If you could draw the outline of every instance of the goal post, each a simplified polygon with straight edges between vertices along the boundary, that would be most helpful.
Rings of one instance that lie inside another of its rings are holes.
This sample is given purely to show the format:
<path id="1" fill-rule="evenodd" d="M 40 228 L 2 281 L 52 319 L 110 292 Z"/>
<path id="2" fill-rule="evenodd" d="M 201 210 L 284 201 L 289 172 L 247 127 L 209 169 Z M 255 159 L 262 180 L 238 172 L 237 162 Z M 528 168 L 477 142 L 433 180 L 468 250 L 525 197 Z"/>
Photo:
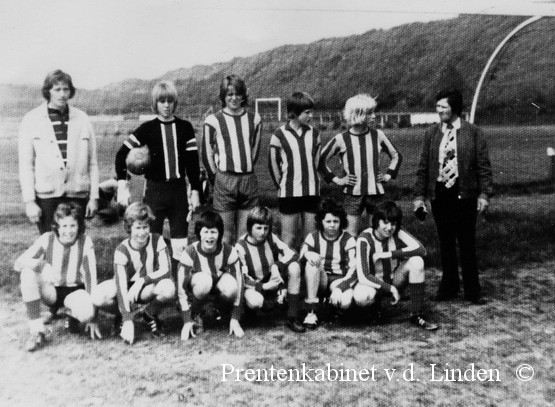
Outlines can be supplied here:
<path id="1" fill-rule="evenodd" d="M 277 103 L 277 118 L 279 122 L 281 119 L 281 110 L 282 112 L 281 105 L 281 98 L 277 97 L 273 97 L 271 98 L 256 98 L 255 101 L 255 113 L 259 114 L 259 104 L 262 103 Z"/>

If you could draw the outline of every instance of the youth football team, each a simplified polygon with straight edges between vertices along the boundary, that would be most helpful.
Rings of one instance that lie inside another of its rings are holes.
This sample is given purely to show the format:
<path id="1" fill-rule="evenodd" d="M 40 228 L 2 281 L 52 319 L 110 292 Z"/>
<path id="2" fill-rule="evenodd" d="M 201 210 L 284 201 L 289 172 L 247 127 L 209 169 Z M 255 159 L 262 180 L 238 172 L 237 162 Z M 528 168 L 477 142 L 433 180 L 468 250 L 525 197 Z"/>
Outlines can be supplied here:
<path id="1" fill-rule="evenodd" d="M 295 92 L 287 101 L 288 122 L 275 130 L 269 141 L 269 172 L 278 192 L 277 213 L 258 203 L 258 182 L 254 170 L 260 151 L 262 125 L 260 116 L 247 110 L 247 86 L 241 78 L 229 74 L 220 85 L 221 110 L 205 119 L 200 157 L 213 189 L 213 207 L 199 213 L 193 225 L 188 225 L 189 214 L 200 210 L 202 198 L 198 155 L 192 124 L 173 115 L 179 99 L 173 83 L 166 81 L 157 84 L 152 91 L 152 107 L 158 117 L 142 125 L 127 138 L 116 155 L 117 202 L 126 208 L 122 220 L 128 236 L 113 252 L 113 278 L 99 283 L 92 239 L 85 234 L 84 207 L 74 201 L 62 202 L 55 208 L 51 231 L 47 231 L 15 261 L 15 270 L 20 272 L 22 297 L 26 307 L 30 332 L 25 348 L 32 352 L 49 342 L 51 330 L 46 327 L 63 310 L 70 332 L 87 332 L 92 339 L 101 338 L 98 310 L 114 315 L 113 330 L 131 345 L 137 337 L 137 323 L 141 323 L 156 337 L 164 332 L 163 311 L 167 306 L 177 308 L 182 318 L 181 340 L 193 339 L 215 320 L 229 320 L 229 333 L 242 338 L 244 322 L 260 323 L 270 308 L 284 309 L 287 327 L 298 334 L 318 327 L 324 317 L 341 318 L 347 312 L 362 320 L 379 320 L 382 299 L 389 297 L 395 305 L 406 287 L 409 295 L 410 322 L 428 331 L 439 328 L 425 316 L 425 247 L 402 226 L 403 214 L 396 203 L 384 200 L 384 185 L 396 177 L 403 158 L 385 134 L 374 126 L 376 100 L 364 93 L 348 99 L 342 114 L 349 128 L 335 136 L 322 148 L 319 130 L 311 125 L 314 101 L 306 92 Z M 143 202 L 130 203 L 126 157 L 131 149 L 147 145 L 151 161 L 145 173 L 146 183 Z M 320 196 L 320 177 L 343 188 L 343 204 Z M 170 220 L 170 245 L 162 236 L 164 219 Z M 380 170 L 380 154 L 383 150 L 390 159 L 386 171 Z M 194 228 L 195 241 L 187 241 L 188 227 Z M 282 229 L 277 234 L 274 219 L 278 212 Z M 369 227 L 361 230 L 361 218 L 365 212 Z M 41 301 L 48 306 L 48 315 L 41 317 Z"/>

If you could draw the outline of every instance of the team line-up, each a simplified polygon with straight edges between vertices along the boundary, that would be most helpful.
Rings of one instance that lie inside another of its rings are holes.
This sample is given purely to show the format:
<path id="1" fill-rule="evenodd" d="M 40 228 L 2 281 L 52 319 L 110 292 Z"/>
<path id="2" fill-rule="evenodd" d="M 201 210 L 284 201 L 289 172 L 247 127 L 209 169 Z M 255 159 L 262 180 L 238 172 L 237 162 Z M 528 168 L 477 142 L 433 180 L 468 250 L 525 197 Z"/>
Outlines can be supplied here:
<path id="1" fill-rule="evenodd" d="M 376 100 L 365 93 L 348 99 L 342 112 L 348 127 L 322 147 L 318 130 L 310 125 L 314 100 L 305 92 L 294 92 L 287 101 L 288 122 L 277 129 L 270 139 L 269 172 L 277 188 L 281 235 L 274 233 L 274 213 L 258 203 L 258 184 L 254 169 L 258 158 L 262 125 L 260 116 L 249 111 L 246 83 L 236 75 L 225 76 L 220 86 L 221 110 L 205 118 L 200 158 L 192 124 L 173 115 L 179 101 L 174 83 L 162 80 L 152 89 L 152 108 L 158 117 L 139 126 L 125 141 L 115 156 L 117 206 L 125 209 L 123 221 L 128 237 L 115 248 L 113 278 L 99 282 L 92 239 L 85 234 L 85 217 L 93 217 L 98 211 L 100 188 L 95 134 L 86 114 L 68 103 L 76 91 L 69 74 L 59 70 L 47 74 L 42 91 L 47 102 L 28 113 L 21 122 L 18 147 L 20 180 L 27 217 L 38 226 L 41 237 L 15 261 L 15 270 L 20 272 L 22 298 L 26 308 L 30 333 L 25 348 L 31 352 L 45 345 L 52 335 L 47 326 L 63 306 L 70 332 L 86 331 L 93 339 L 101 337 L 98 310 L 114 314 L 114 330 L 130 345 L 135 339 L 138 318 L 155 335 L 162 335 L 161 311 L 168 306 L 177 307 L 182 316 L 181 340 L 188 340 L 203 331 L 207 320 L 229 318 L 229 333 L 241 338 L 244 334 L 241 324 L 245 319 L 256 320 L 258 310 L 274 305 L 287 308 L 286 326 L 298 334 L 317 327 L 324 306 L 335 310 L 335 315 L 355 306 L 362 318 L 379 317 L 381 299 L 388 296 L 395 305 L 406 289 L 410 299 L 410 322 L 431 332 L 439 327 L 426 317 L 424 246 L 402 226 L 403 215 L 396 203 L 384 200 L 384 185 L 397 175 L 403 157 L 383 133 L 374 127 Z M 450 301 L 458 296 L 460 282 L 456 250 L 459 245 L 465 299 L 478 306 L 487 302 L 480 293 L 475 246 L 476 215 L 486 209 L 493 184 L 486 142 L 479 128 L 462 120 L 462 95 L 457 89 L 444 89 L 436 95 L 436 109 L 442 122 L 426 129 L 415 185 L 414 213 L 420 220 L 426 217 L 429 201 L 439 236 L 443 275 L 434 301 Z M 143 201 L 130 203 L 128 173 L 143 174 L 146 180 Z M 320 196 L 320 177 L 343 187 L 343 204 Z M 201 180 L 200 160 L 212 189 L 212 208 L 200 208 L 206 197 Z M 194 242 L 187 240 L 190 214 L 196 213 L 194 225 Z M 379 164 L 381 151 L 389 156 L 388 170 L 382 172 Z M 162 237 L 165 218 L 169 220 L 170 244 Z M 359 233 L 361 216 L 365 211 L 371 223 Z M 294 247 L 299 228 L 305 239 L 300 247 Z M 332 171 L 334 159 L 340 162 L 341 172 Z M 41 303 L 48 305 L 49 313 L 42 318 Z M 133 318 L 133 309 L 142 304 L 142 311 Z"/>

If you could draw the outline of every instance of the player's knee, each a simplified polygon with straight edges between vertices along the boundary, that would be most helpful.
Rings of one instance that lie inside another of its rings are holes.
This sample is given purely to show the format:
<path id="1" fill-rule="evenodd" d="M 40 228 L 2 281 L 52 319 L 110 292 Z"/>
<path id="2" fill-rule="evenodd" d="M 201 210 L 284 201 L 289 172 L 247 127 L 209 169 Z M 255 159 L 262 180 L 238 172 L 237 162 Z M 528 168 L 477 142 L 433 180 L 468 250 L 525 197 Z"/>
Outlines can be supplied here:
<path id="1" fill-rule="evenodd" d="M 374 301 L 376 294 L 376 290 L 371 287 L 358 284 L 353 291 L 353 299 L 356 304 L 361 307 L 365 307 L 371 305 Z"/>
<path id="2" fill-rule="evenodd" d="M 234 277 L 228 274 L 223 274 L 217 283 L 217 287 L 221 295 L 225 300 L 229 301 L 233 301 L 236 297 L 238 288 L 237 283 Z"/>
<path id="3" fill-rule="evenodd" d="M 305 277 L 308 279 L 314 279 L 318 275 L 320 271 L 319 268 L 308 263 L 307 263 L 305 267 Z"/>
<path id="4" fill-rule="evenodd" d="M 106 307 L 110 306 L 115 303 L 116 291 L 116 285 L 114 280 L 108 280 L 101 283 L 94 287 L 91 291 L 91 298 L 94 306 L 99 307 Z"/>
<path id="5" fill-rule="evenodd" d="M 198 299 L 202 299 L 206 297 L 210 292 L 212 288 L 213 282 L 212 277 L 207 273 L 197 272 L 192 276 L 191 281 L 191 286 L 194 297 Z"/>
<path id="6" fill-rule="evenodd" d="M 20 273 L 20 288 L 22 296 L 24 302 L 28 302 L 40 299 L 41 295 L 39 288 L 37 276 L 33 270 L 28 268 L 23 268 Z"/>
<path id="7" fill-rule="evenodd" d="M 424 262 L 422 258 L 423 257 L 415 256 L 408 259 L 406 267 L 408 268 L 409 272 L 409 283 L 420 283 L 424 282 L 425 277 L 424 272 Z"/>
<path id="8" fill-rule="evenodd" d="M 70 310 L 72 317 L 78 319 L 81 323 L 85 323 L 90 322 L 93 318 L 95 309 L 90 295 L 84 289 L 80 289 L 66 296 L 64 301 L 64 305 Z"/>
<path id="9" fill-rule="evenodd" d="M 262 308 L 264 302 L 264 298 L 262 294 L 251 288 L 250 288 L 246 290 L 245 289 L 244 297 L 246 306 L 251 309 L 257 309 Z"/>
<path id="10" fill-rule="evenodd" d="M 154 292 L 156 300 L 160 302 L 166 302 L 170 301 L 175 297 L 176 291 L 175 285 L 171 279 L 167 278 L 168 279 L 163 279 L 158 282 L 154 288 Z"/>
<path id="11" fill-rule="evenodd" d="M 353 291 L 354 290 L 350 289 L 341 294 L 341 300 L 339 305 L 339 309 L 346 310 L 351 307 L 351 305 L 353 301 Z"/>

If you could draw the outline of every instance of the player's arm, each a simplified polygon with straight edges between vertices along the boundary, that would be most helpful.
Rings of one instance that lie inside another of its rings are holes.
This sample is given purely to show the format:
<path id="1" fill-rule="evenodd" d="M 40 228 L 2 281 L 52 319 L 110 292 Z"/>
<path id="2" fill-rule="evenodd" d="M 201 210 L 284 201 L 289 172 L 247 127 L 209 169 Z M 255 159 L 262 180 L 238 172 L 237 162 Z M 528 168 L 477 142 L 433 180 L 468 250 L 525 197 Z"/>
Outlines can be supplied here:
<path id="1" fill-rule="evenodd" d="M 161 280 L 167 278 L 171 278 L 170 268 L 171 262 L 168 248 L 162 236 L 157 235 L 158 240 L 156 249 L 158 253 L 158 269 L 144 277 L 144 285 L 152 284 L 156 284 Z M 154 233 L 152 236 L 155 237 Z"/>
<path id="2" fill-rule="evenodd" d="M 386 182 L 390 179 L 396 179 L 400 166 L 402 162 L 402 156 L 390 141 L 381 130 L 378 130 L 378 139 L 383 151 L 387 154 L 390 159 L 390 163 L 387 170 L 383 180 Z"/>
<path id="3" fill-rule="evenodd" d="M 277 136 L 272 135 L 270 142 L 269 154 L 268 159 L 269 170 L 276 189 L 279 189 L 281 180 L 283 175 L 281 169 L 281 153 L 280 155 L 281 148 L 281 144 Z"/>
<path id="4" fill-rule="evenodd" d="M 23 253 L 18 257 L 14 263 L 14 270 L 19 273 L 24 268 L 36 269 L 42 264 L 47 263 L 44 259 L 46 244 L 47 246 L 48 234 L 43 234 Z"/>
<path id="5" fill-rule="evenodd" d="M 426 250 L 419 240 L 403 229 L 398 231 L 398 238 L 402 241 L 404 245 L 401 249 L 397 249 L 389 253 L 391 258 L 396 259 L 404 259 L 409 258 L 415 256 L 424 257 L 426 254 Z"/>
<path id="6" fill-rule="evenodd" d="M 359 283 L 363 285 L 367 285 L 386 292 L 391 292 L 391 288 L 392 286 L 376 276 L 373 272 L 373 265 L 372 260 L 375 249 L 370 244 L 367 239 L 363 237 L 359 237 L 357 240 L 356 261 L 357 277 Z"/>
<path id="7" fill-rule="evenodd" d="M 278 250 L 278 259 L 275 263 L 280 267 L 282 266 L 287 267 L 292 263 L 298 260 L 299 257 L 296 252 L 292 249 L 276 235 L 272 233 L 272 241 L 276 246 Z"/>
<path id="8" fill-rule="evenodd" d="M 213 185 L 217 169 L 214 156 L 215 155 L 215 151 L 214 147 L 216 142 L 216 129 L 212 126 L 205 122 L 203 129 L 202 147 L 201 154 L 202 162 L 208 177 L 208 179 Z"/>
<path id="9" fill-rule="evenodd" d="M 188 139 L 185 145 L 185 150 L 184 154 L 186 171 L 187 177 L 192 191 L 197 191 L 197 193 L 201 190 L 200 171 L 200 164 L 197 144 L 193 127 L 188 122 L 186 129 Z"/>
<path id="10" fill-rule="evenodd" d="M 351 237 L 348 241 L 345 247 L 345 251 L 347 255 L 348 260 L 347 267 L 348 267 L 346 275 L 340 279 L 336 287 L 337 288 L 344 292 L 351 288 L 355 285 L 357 281 L 356 266 L 356 243 L 355 239 Z"/>
<path id="11" fill-rule="evenodd" d="M 255 128 L 251 136 L 252 156 L 253 167 L 255 165 L 258 159 L 259 154 L 260 150 L 260 145 L 262 129 L 262 123 L 259 115 L 257 113 L 255 116 Z"/>

